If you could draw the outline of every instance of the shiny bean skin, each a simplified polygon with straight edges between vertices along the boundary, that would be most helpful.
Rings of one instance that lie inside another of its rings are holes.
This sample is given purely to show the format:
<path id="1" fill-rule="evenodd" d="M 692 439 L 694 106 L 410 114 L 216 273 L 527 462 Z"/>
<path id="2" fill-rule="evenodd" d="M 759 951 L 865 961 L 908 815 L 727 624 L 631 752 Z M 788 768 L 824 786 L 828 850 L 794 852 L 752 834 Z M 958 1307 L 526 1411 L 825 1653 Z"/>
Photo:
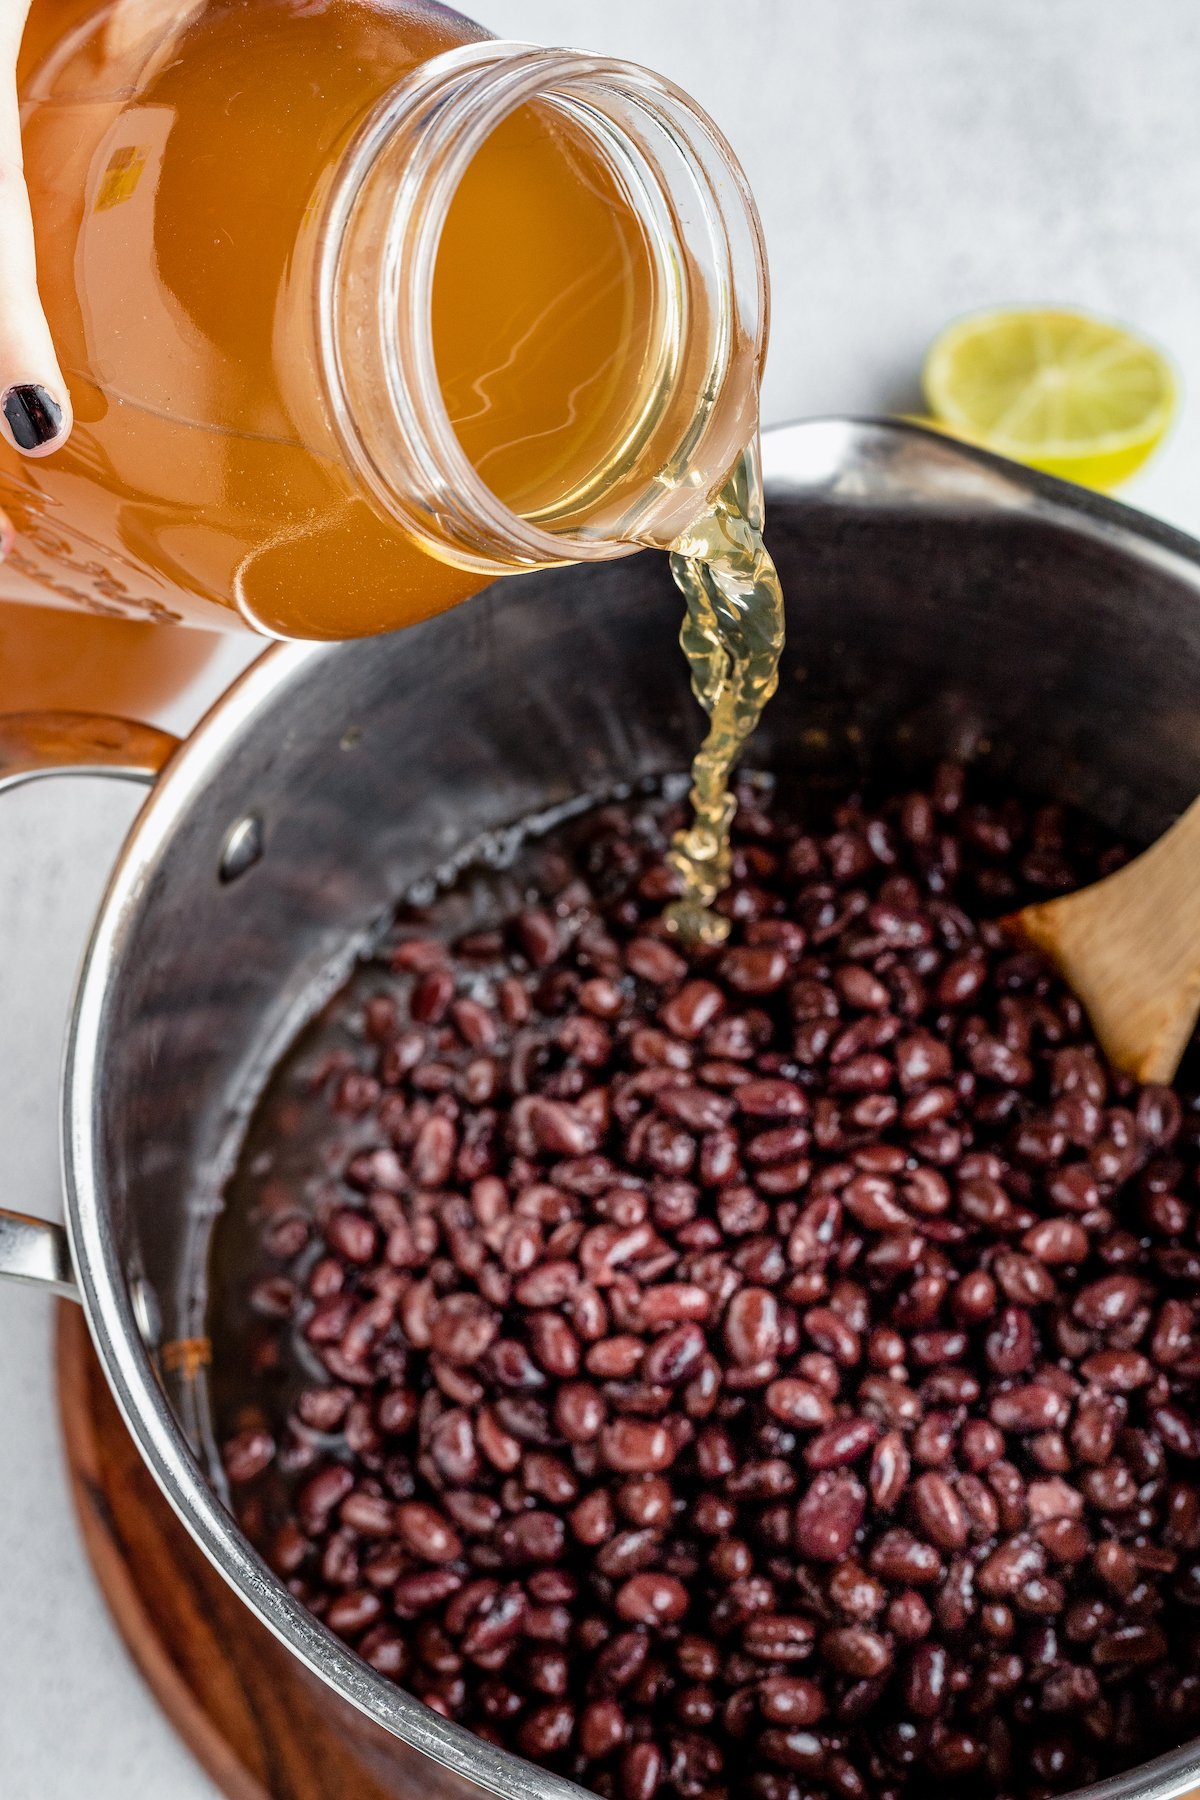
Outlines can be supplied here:
<path id="1" fill-rule="evenodd" d="M 799 1428 L 815 1429 L 829 1424 L 833 1418 L 833 1408 L 828 1398 L 810 1383 L 796 1378 L 787 1378 L 770 1383 L 765 1392 L 764 1399 L 769 1412 L 781 1423 Z"/>
<path id="2" fill-rule="evenodd" d="M 769 1723 L 784 1727 L 806 1727 L 816 1724 L 825 1714 L 827 1706 L 825 1695 L 816 1682 L 799 1676 L 773 1676 L 760 1683 L 756 1691 L 757 1703 L 763 1716 Z"/>
<path id="3" fill-rule="evenodd" d="M 776 1297 L 768 1290 L 752 1286 L 741 1289 L 733 1298 L 726 1316 L 724 1331 L 725 1344 L 734 1362 L 745 1365 L 752 1365 L 774 1356 L 780 1344 L 780 1330 Z"/>
<path id="4" fill-rule="evenodd" d="M 646 1473 L 657 1472 L 670 1467 L 675 1458 L 677 1448 L 674 1438 L 664 1425 L 635 1419 L 620 1419 L 602 1429 L 600 1443 L 602 1458 L 610 1469 L 623 1473 Z"/>
<path id="5" fill-rule="evenodd" d="M 911 1456 L 903 1438 L 898 1431 L 890 1431 L 879 1439 L 874 1448 L 869 1475 L 870 1493 L 875 1506 L 883 1514 L 894 1511 L 906 1489 L 911 1467 Z"/>
<path id="6" fill-rule="evenodd" d="M 632 1576 L 619 1590 L 616 1597 L 617 1615 L 624 1620 L 649 1627 L 676 1623 L 688 1611 L 689 1599 L 687 1590 L 682 1583 L 673 1577 L 650 1573 Z"/>
<path id="7" fill-rule="evenodd" d="M 795 1522 L 796 1547 L 802 1554 L 820 1562 L 839 1562 L 853 1542 L 865 1511 L 866 1494 L 860 1483 L 851 1475 L 822 1473 L 813 1480 L 797 1508 Z"/>
<path id="8" fill-rule="evenodd" d="M 870 1450 L 878 1435 L 878 1428 L 871 1420 L 851 1418 L 828 1426 L 809 1441 L 804 1452 L 805 1461 L 813 1468 L 820 1469 L 840 1468 L 856 1462 Z"/>
<path id="9" fill-rule="evenodd" d="M 969 1527 L 966 1509 L 951 1484 L 941 1474 L 926 1472 L 915 1479 L 912 1489 L 912 1505 L 914 1520 L 922 1536 L 944 1551 L 962 1550 L 967 1543 Z"/>

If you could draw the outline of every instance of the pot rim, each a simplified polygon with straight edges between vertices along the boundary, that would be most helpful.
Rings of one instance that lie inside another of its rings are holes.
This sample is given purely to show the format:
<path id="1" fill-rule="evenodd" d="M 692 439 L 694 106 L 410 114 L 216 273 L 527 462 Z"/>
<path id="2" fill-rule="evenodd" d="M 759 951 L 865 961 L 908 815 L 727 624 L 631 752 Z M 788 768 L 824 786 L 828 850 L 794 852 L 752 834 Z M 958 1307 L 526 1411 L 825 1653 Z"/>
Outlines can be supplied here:
<path id="1" fill-rule="evenodd" d="M 142 1458 L 196 1544 L 257 1617 L 311 1672 L 386 1732 L 502 1800 L 577 1800 L 586 1790 L 446 1720 L 371 1668 L 315 1619 L 258 1557 L 205 1478 L 172 1414 L 141 1339 L 102 1188 L 98 1082 L 111 1002 L 110 976 L 134 927 L 148 873 L 232 740 L 303 668 L 340 652 L 336 643 L 274 645 L 222 695 L 169 763 L 121 848 L 85 954 L 68 1032 L 62 1095 L 62 1154 L 67 1226 L 84 1313 L 110 1388 Z M 768 494 L 860 501 L 867 506 L 921 502 L 943 511 L 1013 510 L 1067 525 L 1078 535 L 1115 541 L 1200 591 L 1200 542 L 1131 508 L 905 423 L 884 419 L 830 418 L 782 426 L 763 434 L 763 465 Z M 1200 1784 L 1200 1738 L 1128 1771 L 1076 1792 L 1068 1800 L 1169 1800 Z"/>

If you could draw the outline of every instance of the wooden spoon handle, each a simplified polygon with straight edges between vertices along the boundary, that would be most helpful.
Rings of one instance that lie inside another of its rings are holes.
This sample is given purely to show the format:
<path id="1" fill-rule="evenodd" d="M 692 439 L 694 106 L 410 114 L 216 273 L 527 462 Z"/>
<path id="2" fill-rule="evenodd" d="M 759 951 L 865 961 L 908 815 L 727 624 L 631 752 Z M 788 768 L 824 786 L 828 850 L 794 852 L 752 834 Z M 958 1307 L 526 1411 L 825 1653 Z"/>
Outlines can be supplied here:
<path id="1" fill-rule="evenodd" d="M 1170 1082 L 1192 1033 L 1200 1003 L 1200 799 L 1142 855 L 1106 879 L 1076 893 L 1025 909 L 1006 923 L 1044 952 L 1056 965 L 1084 1005 L 1109 1060 L 1116 1067 L 1142 1081 Z"/>

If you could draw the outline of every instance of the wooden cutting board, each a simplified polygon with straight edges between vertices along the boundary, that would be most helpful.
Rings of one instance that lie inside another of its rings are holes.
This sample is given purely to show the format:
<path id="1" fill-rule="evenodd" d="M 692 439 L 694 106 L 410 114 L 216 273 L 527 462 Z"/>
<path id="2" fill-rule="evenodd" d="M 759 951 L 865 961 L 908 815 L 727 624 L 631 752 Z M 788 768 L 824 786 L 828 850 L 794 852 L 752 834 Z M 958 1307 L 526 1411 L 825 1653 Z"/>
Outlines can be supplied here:
<path id="1" fill-rule="evenodd" d="M 58 1314 L 57 1345 L 59 1402 L 73 1495 L 92 1567 L 121 1635 L 167 1717 L 228 1800 L 402 1800 L 421 1791 L 402 1769 L 388 1767 L 406 1752 L 337 1700 L 275 1640 L 203 1557 L 162 1496 L 119 1416 L 77 1306 L 63 1301 Z M 433 1771 L 423 1793 L 434 1793 L 441 1784 Z"/>

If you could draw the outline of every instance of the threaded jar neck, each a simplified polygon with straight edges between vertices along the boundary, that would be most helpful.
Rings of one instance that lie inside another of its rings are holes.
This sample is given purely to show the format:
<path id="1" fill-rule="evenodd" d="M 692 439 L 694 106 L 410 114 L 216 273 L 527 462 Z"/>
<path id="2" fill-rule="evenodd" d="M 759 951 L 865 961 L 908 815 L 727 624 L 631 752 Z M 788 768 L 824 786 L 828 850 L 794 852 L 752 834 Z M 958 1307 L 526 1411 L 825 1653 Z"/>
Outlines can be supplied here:
<path id="1" fill-rule="evenodd" d="M 690 524 L 756 431 L 759 381 L 767 327 L 766 267 L 759 219 L 737 158 L 712 121 L 680 90 L 638 66 L 571 51 L 487 40 L 436 56 L 383 96 L 350 142 L 328 196 L 319 235 L 314 296 L 317 354 L 329 422 L 348 469 L 380 511 L 442 559 L 486 573 L 616 557 L 646 543 L 668 545 Z M 654 302 L 629 375 L 631 390 L 620 441 L 561 503 L 527 515 L 513 510 L 481 479 L 459 442 L 440 387 L 433 336 L 434 277 L 443 226 L 461 178 L 484 142 L 502 121 L 531 102 L 558 115 L 603 165 L 641 226 Z"/>

